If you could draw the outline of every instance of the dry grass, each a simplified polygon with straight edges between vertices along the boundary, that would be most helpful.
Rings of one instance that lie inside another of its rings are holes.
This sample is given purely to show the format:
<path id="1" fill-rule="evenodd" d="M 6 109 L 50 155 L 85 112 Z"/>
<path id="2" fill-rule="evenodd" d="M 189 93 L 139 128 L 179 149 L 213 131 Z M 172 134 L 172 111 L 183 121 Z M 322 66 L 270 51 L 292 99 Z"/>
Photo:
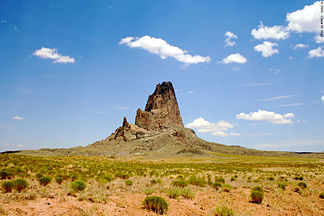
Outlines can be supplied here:
<path id="1" fill-rule="evenodd" d="M 169 205 L 168 215 L 208 215 L 215 207 L 224 205 L 233 211 L 235 215 L 319 215 L 324 211 L 323 202 L 319 195 L 324 189 L 324 181 L 323 160 L 314 158 L 278 158 L 277 162 L 273 157 L 254 158 L 228 155 L 222 155 L 221 163 L 215 163 L 215 158 L 187 159 L 185 163 L 178 158 L 167 158 L 159 161 L 112 159 L 101 157 L 39 157 L 8 155 L 0 155 L 0 170 L 4 169 L 14 172 L 14 178 L 25 178 L 29 184 L 28 188 L 20 192 L 14 191 L 10 193 L 0 192 L 0 215 L 38 214 L 53 215 L 62 215 L 66 214 L 75 215 L 154 215 L 153 213 L 143 209 L 142 202 L 147 195 L 156 195 L 165 198 Z M 53 181 L 46 186 L 41 186 L 35 175 L 40 171 L 53 177 L 58 174 L 67 175 L 61 185 Z M 250 189 L 255 186 L 262 186 L 264 190 L 264 199 L 260 205 L 251 202 Z M 69 187 L 74 176 L 87 182 L 85 190 L 76 193 Z M 214 183 L 219 177 L 223 177 L 226 183 L 231 185 L 232 189 L 225 193 L 222 181 L 218 191 L 207 182 Z M 172 182 L 180 179 L 188 181 L 189 185 L 182 188 L 173 186 Z M 204 180 L 206 184 L 190 184 L 189 178 L 193 176 Z M 116 177 L 121 176 L 120 172 L 127 172 L 126 178 L 134 182 L 131 186 L 125 185 L 125 179 Z M 108 174 L 115 177 L 112 181 L 108 181 L 101 177 Z M 306 183 L 308 187 L 297 189 L 300 182 Z M 287 185 L 284 191 L 278 187 L 279 183 Z M 47 212 L 48 205 L 53 206 Z M 303 177 L 302 181 L 295 177 Z"/>

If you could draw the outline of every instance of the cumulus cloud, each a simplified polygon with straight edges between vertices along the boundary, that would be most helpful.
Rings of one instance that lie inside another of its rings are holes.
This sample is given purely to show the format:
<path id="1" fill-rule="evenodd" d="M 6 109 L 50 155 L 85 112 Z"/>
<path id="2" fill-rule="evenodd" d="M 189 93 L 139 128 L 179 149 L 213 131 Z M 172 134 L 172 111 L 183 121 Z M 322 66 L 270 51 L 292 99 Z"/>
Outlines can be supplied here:
<path id="1" fill-rule="evenodd" d="M 153 54 L 159 55 L 162 59 L 165 59 L 169 57 L 173 58 L 180 62 L 184 63 L 187 65 L 201 63 L 206 62 L 210 62 L 211 60 L 210 56 L 205 57 L 199 56 L 201 55 L 195 55 L 193 56 L 187 53 L 189 52 L 178 47 L 170 45 L 164 40 L 160 38 L 156 38 L 149 36 L 145 35 L 147 36 L 139 37 L 126 37 L 122 39 L 119 43 L 120 44 L 125 44 L 130 47 L 133 48 L 141 48 Z"/>
<path id="2" fill-rule="evenodd" d="M 251 34 L 255 39 L 276 39 L 274 40 L 287 39 L 289 36 L 289 32 L 285 27 L 276 25 L 271 27 L 266 26 L 265 27 L 261 21 L 260 24 L 258 27 L 258 29 L 252 29 Z"/>
<path id="3" fill-rule="evenodd" d="M 287 113 L 283 115 L 268 111 L 263 110 L 259 110 L 256 112 L 251 112 L 248 114 L 245 113 L 241 113 L 236 115 L 236 119 L 241 119 L 257 121 L 267 121 L 272 123 L 273 124 L 291 124 L 293 123 L 291 119 L 289 118 L 293 118 L 295 117 L 293 113 Z"/>
<path id="4" fill-rule="evenodd" d="M 13 117 L 12 118 L 12 119 L 17 120 L 24 120 L 24 118 L 19 116 L 15 116 Z"/>
<path id="5" fill-rule="evenodd" d="M 288 23 L 287 29 L 291 31 L 294 31 L 298 33 L 307 32 L 314 33 L 318 33 L 320 30 L 320 1 L 316 1 L 311 5 L 306 5 L 303 9 L 295 11 L 291 13 L 287 13 L 286 18 L 286 19 Z"/>
<path id="6" fill-rule="evenodd" d="M 33 55 L 44 59 L 52 59 L 55 61 L 52 63 L 74 63 L 75 61 L 75 59 L 70 57 L 71 56 L 62 56 L 62 55 L 57 53 L 57 49 L 54 48 L 52 49 L 44 47 L 40 48 L 42 49 L 38 49 L 34 51 Z"/>
<path id="7" fill-rule="evenodd" d="M 323 37 L 319 35 L 318 35 L 314 37 L 315 42 L 318 43 L 324 43 L 324 37 Z"/>
<path id="8" fill-rule="evenodd" d="M 225 64 L 234 63 L 238 63 L 243 64 L 247 62 L 247 59 L 245 57 L 238 53 L 234 54 L 232 54 L 228 56 L 221 61 L 221 63 Z"/>
<path id="9" fill-rule="evenodd" d="M 279 45 L 277 43 L 273 43 L 268 41 L 264 41 L 263 44 L 256 45 L 254 48 L 255 51 L 260 52 L 261 52 L 263 57 L 267 57 L 271 56 L 276 53 L 279 53 L 279 50 L 272 47 L 277 46 Z"/>
<path id="10" fill-rule="evenodd" d="M 321 99 L 324 104 L 324 96 L 321 96 Z"/>
<path id="11" fill-rule="evenodd" d="M 231 41 L 231 39 L 236 39 L 239 37 L 233 33 L 229 31 L 227 31 L 224 36 L 226 37 L 225 42 L 225 47 L 230 46 L 235 46 L 236 44 L 236 42 L 235 41 Z"/>
<path id="12" fill-rule="evenodd" d="M 295 51 L 297 49 L 307 48 L 309 45 L 304 44 L 300 43 L 301 44 L 296 44 L 294 47 Z"/>
<path id="13" fill-rule="evenodd" d="M 21 144 L 16 147 L 20 148 L 23 148 L 25 146 Z"/>
<path id="14" fill-rule="evenodd" d="M 210 133 L 215 136 L 219 136 L 223 137 L 228 136 L 239 136 L 239 133 L 233 133 L 227 134 L 228 129 L 233 128 L 234 126 L 228 122 L 223 120 L 221 120 L 216 123 L 212 123 L 208 121 L 201 117 L 199 117 L 192 122 L 185 125 L 187 127 L 193 129 L 197 129 L 198 132 L 203 133 Z"/>
<path id="15" fill-rule="evenodd" d="M 308 53 L 308 57 L 311 58 L 315 58 L 315 57 L 319 58 L 320 57 L 324 57 L 324 50 L 322 50 L 322 47 L 318 47 L 317 49 L 310 50 Z"/>

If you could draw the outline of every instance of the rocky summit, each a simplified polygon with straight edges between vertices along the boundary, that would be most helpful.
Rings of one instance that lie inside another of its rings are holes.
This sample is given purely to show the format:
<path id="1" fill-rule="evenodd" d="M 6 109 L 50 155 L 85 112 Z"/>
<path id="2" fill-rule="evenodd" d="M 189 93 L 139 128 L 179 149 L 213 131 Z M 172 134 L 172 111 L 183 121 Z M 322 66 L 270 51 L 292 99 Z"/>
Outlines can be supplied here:
<path id="1" fill-rule="evenodd" d="M 140 140 L 151 137 L 155 137 L 162 134 L 166 134 L 171 133 L 179 139 L 184 140 L 185 136 L 185 132 L 182 130 L 186 130 L 190 132 L 190 137 L 195 136 L 195 133 L 189 129 L 185 129 L 183 124 L 173 86 L 171 82 L 164 82 L 161 84 L 157 84 L 154 92 L 148 98 L 146 106 L 144 112 L 139 108 L 137 111 L 135 122 L 135 125 L 128 123 L 126 117 L 124 117 L 122 126 L 116 129 L 116 131 L 107 138 L 106 141 L 122 141 L 127 142 L 136 140 Z"/>
<path id="2" fill-rule="evenodd" d="M 171 82 L 163 82 L 162 84 L 158 84 L 153 94 L 149 96 L 144 112 L 139 108 L 137 112 L 135 123 L 138 126 L 146 129 L 151 131 L 156 130 L 160 131 L 165 129 L 170 128 L 184 127 L 183 124 L 173 86 Z"/>

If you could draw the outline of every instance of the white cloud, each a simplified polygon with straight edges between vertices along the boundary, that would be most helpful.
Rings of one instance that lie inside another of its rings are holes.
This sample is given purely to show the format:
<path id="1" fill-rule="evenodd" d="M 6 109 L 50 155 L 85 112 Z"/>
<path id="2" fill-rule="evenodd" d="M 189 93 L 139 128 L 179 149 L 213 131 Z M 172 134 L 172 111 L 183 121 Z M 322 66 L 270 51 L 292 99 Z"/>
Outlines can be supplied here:
<path id="1" fill-rule="evenodd" d="M 309 58 L 320 57 L 324 57 L 324 50 L 322 50 L 322 47 L 317 47 L 319 48 L 311 50 L 308 52 L 308 56 Z"/>
<path id="2" fill-rule="evenodd" d="M 306 5 L 303 9 L 295 11 L 291 13 L 287 13 L 286 18 L 288 22 L 287 30 L 294 31 L 298 33 L 305 32 L 316 33 L 320 31 L 320 1 L 318 1 L 310 5 Z"/>
<path id="3" fill-rule="evenodd" d="M 257 148 L 267 150 L 276 150 L 295 151 L 309 151 L 310 147 L 318 147 L 319 150 L 317 151 L 321 151 L 324 150 L 320 147 L 324 146 L 324 139 L 293 139 L 291 140 L 280 140 L 274 143 L 258 144 L 254 146 Z"/>
<path id="4" fill-rule="evenodd" d="M 12 118 L 12 119 L 17 120 L 24 120 L 24 118 L 19 116 L 15 116 L 13 117 Z"/>
<path id="5" fill-rule="evenodd" d="M 257 136 L 269 136 L 273 134 L 271 133 L 267 132 L 269 133 L 261 133 L 249 134 L 243 135 L 246 136 L 250 137 Z"/>
<path id="6" fill-rule="evenodd" d="M 232 54 L 228 56 L 221 61 L 221 63 L 225 64 L 234 63 L 238 63 L 243 64 L 247 62 L 247 59 L 245 57 L 238 53 L 234 54 Z"/>
<path id="7" fill-rule="evenodd" d="M 25 146 L 21 144 L 16 147 L 20 148 L 23 148 Z"/>
<path id="8" fill-rule="evenodd" d="M 321 99 L 324 104 L 324 96 L 321 96 Z"/>
<path id="9" fill-rule="evenodd" d="M 7 147 L 11 145 L 9 143 L 5 143 L 6 148 Z"/>
<path id="10" fill-rule="evenodd" d="M 315 42 L 318 43 L 324 43 L 324 37 L 323 37 L 319 35 L 318 35 L 314 37 Z"/>
<path id="11" fill-rule="evenodd" d="M 3 19 L 1 21 L 0 19 L 0 23 L 7 23 L 7 20 Z"/>
<path id="12" fill-rule="evenodd" d="M 126 37 L 122 39 L 119 43 L 120 44 L 125 44 L 130 47 L 133 48 L 141 48 L 153 54 L 159 55 L 162 59 L 167 59 L 165 58 L 169 57 L 173 58 L 180 62 L 184 63 L 187 65 L 201 63 L 206 62 L 210 62 L 211 60 L 210 56 L 204 57 L 197 55 L 193 56 L 187 53 L 189 52 L 178 47 L 170 45 L 164 40 L 160 38 L 155 38 L 147 35 L 140 38 L 136 37 Z"/>
<path id="13" fill-rule="evenodd" d="M 267 98 L 259 100 L 260 101 L 274 101 L 282 99 L 290 98 L 296 95 L 287 95 L 285 96 L 279 96 Z"/>
<path id="14" fill-rule="evenodd" d="M 272 72 L 274 73 L 272 74 L 279 75 L 280 73 L 280 69 L 274 68 L 270 68 L 269 71 Z"/>
<path id="15" fill-rule="evenodd" d="M 296 44 L 294 47 L 294 49 L 300 49 L 309 47 L 310 46 L 305 44 L 299 43 L 301 44 Z"/>
<path id="16" fill-rule="evenodd" d="M 52 59 L 55 61 L 52 63 L 74 63 L 75 61 L 75 59 L 68 56 L 63 56 L 57 53 L 57 49 L 53 48 L 53 49 L 42 47 L 43 48 L 34 51 L 33 55 L 45 59 Z"/>
<path id="17" fill-rule="evenodd" d="M 279 53 L 279 50 L 272 47 L 274 46 L 278 46 L 278 44 L 277 43 L 273 43 L 268 41 L 264 41 L 263 44 L 260 44 L 254 47 L 254 50 L 258 52 L 261 52 L 263 57 L 267 57 L 271 56 L 276 53 Z"/>
<path id="18" fill-rule="evenodd" d="M 191 90 L 187 92 L 189 93 L 187 94 L 194 94 L 196 92 L 192 90 Z"/>
<path id="19" fill-rule="evenodd" d="M 215 136 L 219 136 L 224 137 L 229 135 L 232 136 L 239 136 L 239 133 L 232 133 L 228 134 L 225 132 L 229 130 L 228 129 L 235 127 L 234 126 L 228 122 L 223 120 L 221 120 L 216 123 L 212 123 L 207 121 L 201 117 L 199 117 L 192 122 L 185 125 L 185 127 L 191 128 L 193 129 L 197 129 L 198 132 L 203 133 L 210 133 Z"/>
<path id="20" fill-rule="evenodd" d="M 292 104 L 286 104 L 275 106 L 278 107 L 286 107 L 297 106 L 301 106 L 305 104 L 303 103 L 294 103 Z"/>
<path id="21" fill-rule="evenodd" d="M 229 31 L 228 30 L 225 34 L 226 37 L 231 38 L 237 39 L 239 37 L 233 33 Z"/>
<path id="22" fill-rule="evenodd" d="M 251 35 L 256 39 L 276 39 L 274 40 L 287 39 L 289 36 L 289 31 L 287 31 L 285 27 L 276 25 L 271 27 L 266 26 L 265 27 L 261 21 L 260 24 L 258 27 L 258 29 L 254 29 L 251 31 Z"/>
<path id="23" fill-rule="evenodd" d="M 293 56 L 289 56 L 289 59 L 292 60 L 293 58 Z"/>
<path id="24" fill-rule="evenodd" d="M 256 112 L 250 112 L 249 114 L 243 113 L 241 113 L 236 115 L 236 119 L 241 119 L 257 121 L 267 121 L 272 123 L 273 124 L 290 124 L 294 123 L 289 119 L 295 117 L 293 113 L 287 113 L 283 115 L 272 112 L 267 111 L 263 110 L 259 110 Z"/>
<path id="25" fill-rule="evenodd" d="M 240 136 L 240 133 L 230 133 L 230 136 Z"/>
<path id="26" fill-rule="evenodd" d="M 114 107 L 115 109 L 120 110 L 128 110 L 131 108 L 124 106 L 120 105 L 122 106 L 118 106 Z"/>
<path id="27" fill-rule="evenodd" d="M 230 46 L 235 46 L 236 44 L 236 42 L 235 41 L 231 41 L 231 39 L 236 39 L 239 37 L 233 33 L 229 31 L 227 31 L 224 36 L 226 37 L 225 42 L 225 47 Z"/>

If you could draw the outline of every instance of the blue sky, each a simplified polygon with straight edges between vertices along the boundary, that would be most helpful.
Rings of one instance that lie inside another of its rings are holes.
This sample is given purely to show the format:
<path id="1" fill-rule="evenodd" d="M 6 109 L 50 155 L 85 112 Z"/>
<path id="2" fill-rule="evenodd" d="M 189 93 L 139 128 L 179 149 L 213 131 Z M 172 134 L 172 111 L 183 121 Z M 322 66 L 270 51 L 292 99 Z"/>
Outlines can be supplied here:
<path id="1" fill-rule="evenodd" d="M 121 125 L 124 115 L 133 124 L 137 108 L 144 108 L 148 95 L 153 92 L 156 84 L 163 81 L 172 81 L 174 86 L 184 124 L 194 129 L 201 138 L 216 142 L 265 150 L 324 151 L 324 54 L 323 39 L 320 35 L 320 1 L 284 1 L 129 1 L 24 1 L 0 0 L 0 151 L 43 148 L 83 146 L 105 138 Z"/>

